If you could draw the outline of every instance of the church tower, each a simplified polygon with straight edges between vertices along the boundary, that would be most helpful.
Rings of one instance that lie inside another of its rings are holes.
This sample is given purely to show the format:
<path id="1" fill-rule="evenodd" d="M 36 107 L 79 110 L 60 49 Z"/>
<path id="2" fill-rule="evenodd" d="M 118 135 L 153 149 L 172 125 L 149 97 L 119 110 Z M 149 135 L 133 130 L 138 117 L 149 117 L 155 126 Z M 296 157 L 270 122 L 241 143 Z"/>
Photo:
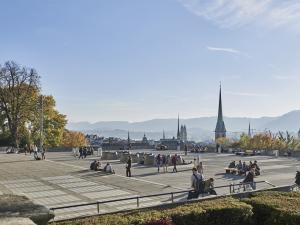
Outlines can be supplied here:
<path id="1" fill-rule="evenodd" d="M 252 138 L 250 137 L 252 137 L 251 132 L 251 128 L 250 123 L 249 121 L 248 133 L 248 137 Z"/>
<path id="2" fill-rule="evenodd" d="M 217 139 L 222 137 L 226 137 L 226 130 L 225 125 L 223 120 L 222 103 L 221 86 L 220 84 L 219 98 L 218 115 L 216 127 L 215 132 L 215 140 L 217 140 Z"/>
<path id="3" fill-rule="evenodd" d="M 128 135 L 127 142 L 129 146 L 130 143 L 130 134 L 128 130 Z"/>
<path id="4" fill-rule="evenodd" d="M 178 116 L 178 121 L 177 134 L 177 140 L 180 140 L 181 138 L 180 132 L 180 128 L 179 115 Z"/>

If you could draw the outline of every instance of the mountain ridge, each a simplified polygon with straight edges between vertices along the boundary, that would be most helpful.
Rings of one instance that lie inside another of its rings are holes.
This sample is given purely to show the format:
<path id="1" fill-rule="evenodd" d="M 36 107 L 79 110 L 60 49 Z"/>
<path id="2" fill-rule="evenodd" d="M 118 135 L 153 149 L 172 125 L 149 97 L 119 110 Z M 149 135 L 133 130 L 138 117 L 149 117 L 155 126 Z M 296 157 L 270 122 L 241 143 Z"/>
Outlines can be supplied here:
<path id="1" fill-rule="evenodd" d="M 113 136 L 114 132 L 111 131 L 118 130 L 119 134 L 115 136 L 120 136 L 120 130 L 125 131 L 135 132 L 139 134 L 144 132 L 149 133 L 155 133 L 155 137 L 164 130 L 171 136 L 175 136 L 177 131 L 177 118 L 162 119 L 158 118 L 139 122 L 117 121 L 101 121 L 93 123 L 87 122 L 82 122 L 68 123 L 67 128 L 71 130 L 81 131 L 87 133 L 92 133 L 103 134 L 108 133 Z M 260 132 L 266 130 L 270 130 L 274 132 L 283 131 L 287 130 L 294 133 L 298 131 L 300 127 L 300 110 L 294 110 L 279 116 L 270 117 L 266 116 L 257 118 L 243 117 L 224 117 L 224 121 L 229 135 L 234 133 L 239 134 L 237 133 L 247 132 L 249 123 L 250 121 L 252 132 Z M 210 116 L 206 117 L 200 117 L 196 118 L 180 119 L 180 123 L 187 125 L 188 135 L 197 140 L 205 138 L 213 138 L 214 134 L 213 132 L 215 128 L 217 117 L 215 116 Z"/>

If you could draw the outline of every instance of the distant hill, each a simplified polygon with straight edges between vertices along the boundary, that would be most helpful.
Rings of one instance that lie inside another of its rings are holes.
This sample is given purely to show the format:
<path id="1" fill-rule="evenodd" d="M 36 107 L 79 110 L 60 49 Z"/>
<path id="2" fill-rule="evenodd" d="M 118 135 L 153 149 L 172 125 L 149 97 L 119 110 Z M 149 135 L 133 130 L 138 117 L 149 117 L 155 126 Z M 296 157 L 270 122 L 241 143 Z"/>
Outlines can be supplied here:
<path id="1" fill-rule="evenodd" d="M 96 133 L 105 136 L 112 136 L 124 138 L 127 137 L 127 131 L 130 131 L 132 138 L 140 140 L 144 132 L 146 133 L 149 138 L 158 139 L 162 137 L 162 131 L 165 130 L 167 136 L 171 137 L 176 135 L 177 127 L 177 118 L 172 119 L 156 119 L 140 122 L 114 121 L 90 123 L 88 122 L 69 123 L 67 129 L 81 131 L 87 133 Z M 264 117 L 258 118 L 236 117 L 224 117 L 225 124 L 229 135 L 233 136 L 238 135 L 243 132 L 247 132 L 249 122 L 251 123 L 251 127 L 254 132 L 269 130 L 276 132 L 280 130 L 283 131 L 297 132 L 300 127 L 300 110 L 296 110 L 277 117 Z M 208 140 L 213 138 L 214 134 L 213 132 L 215 127 L 217 118 L 215 117 L 201 117 L 199 118 L 181 119 L 179 123 L 186 124 L 189 138 L 195 140 Z"/>

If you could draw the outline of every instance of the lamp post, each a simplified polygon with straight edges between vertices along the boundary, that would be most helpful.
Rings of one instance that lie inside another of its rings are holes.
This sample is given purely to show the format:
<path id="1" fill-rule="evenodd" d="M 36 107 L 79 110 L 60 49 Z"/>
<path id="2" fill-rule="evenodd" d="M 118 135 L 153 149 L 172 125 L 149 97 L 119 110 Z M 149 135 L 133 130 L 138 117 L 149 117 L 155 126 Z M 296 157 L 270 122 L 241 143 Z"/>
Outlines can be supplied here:
<path id="1" fill-rule="evenodd" d="M 44 124 L 42 123 L 44 123 L 43 118 L 43 95 L 39 96 L 41 97 L 40 100 L 40 151 L 42 151 L 43 143 L 43 128 Z"/>

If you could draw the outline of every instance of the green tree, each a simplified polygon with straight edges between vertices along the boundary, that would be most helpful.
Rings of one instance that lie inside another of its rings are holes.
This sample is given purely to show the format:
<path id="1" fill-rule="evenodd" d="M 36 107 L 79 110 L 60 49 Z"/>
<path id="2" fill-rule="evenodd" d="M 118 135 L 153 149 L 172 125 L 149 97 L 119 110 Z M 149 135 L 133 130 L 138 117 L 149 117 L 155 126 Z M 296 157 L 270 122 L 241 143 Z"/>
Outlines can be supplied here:
<path id="1" fill-rule="evenodd" d="M 242 135 L 241 133 L 240 140 L 240 147 L 244 149 L 249 149 L 250 147 L 250 137 L 244 133 Z"/>
<path id="2" fill-rule="evenodd" d="M 33 117 L 31 123 L 31 134 L 33 141 L 36 145 L 39 145 L 41 138 L 41 116 L 42 114 L 43 120 L 43 130 L 42 134 L 43 144 L 48 147 L 55 147 L 60 146 L 67 121 L 66 116 L 58 112 L 55 108 L 56 104 L 53 96 L 41 96 L 43 103 L 43 107 L 35 111 L 36 112 L 32 115 Z M 44 111 L 41 115 L 41 109 Z"/>
<path id="3" fill-rule="evenodd" d="M 5 116 L 12 141 L 13 146 L 18 146 L 20 138 L 20 128 L 29 118 L 31 112 L 35 110 L 36 101 L 35 96 L 39 89 L 39 77 L 37 73 L 34 69 L 20 66 L 12 61 L 8 61 L 2 67 L 0 64 L 0 110 Z"/>

